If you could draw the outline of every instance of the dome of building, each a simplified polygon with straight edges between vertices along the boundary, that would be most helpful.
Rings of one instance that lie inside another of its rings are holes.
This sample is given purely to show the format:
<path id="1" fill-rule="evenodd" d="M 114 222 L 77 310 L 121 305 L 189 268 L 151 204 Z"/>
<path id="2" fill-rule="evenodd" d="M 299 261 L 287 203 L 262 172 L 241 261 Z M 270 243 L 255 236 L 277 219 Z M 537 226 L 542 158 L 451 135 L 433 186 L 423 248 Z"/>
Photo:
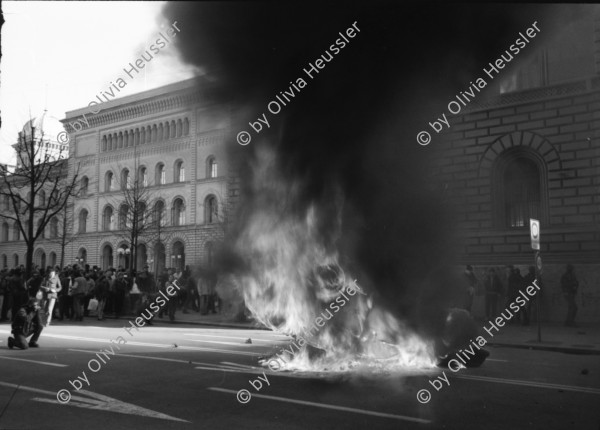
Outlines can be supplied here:
<path id="1" fill-rule="evenodd" d="M 57 137 L 60 133 L 65 131 L 61 122 L 55 117 L 45 112 L 40 116 L 35 117 L 27 121 L 24 125 L 22 129 L 21 135 L 27 139 L 31 139 L 32 127 L 34 127 L 34 131 L 36 142 L 43 136 L 44 142 L 57 142 Z"/>

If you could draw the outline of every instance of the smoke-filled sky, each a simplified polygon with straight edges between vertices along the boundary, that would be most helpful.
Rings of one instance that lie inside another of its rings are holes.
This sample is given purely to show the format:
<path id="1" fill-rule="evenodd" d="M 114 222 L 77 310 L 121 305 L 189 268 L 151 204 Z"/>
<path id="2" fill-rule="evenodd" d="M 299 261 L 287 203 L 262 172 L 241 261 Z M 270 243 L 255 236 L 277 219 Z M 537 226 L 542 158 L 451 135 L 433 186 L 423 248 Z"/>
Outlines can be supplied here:
<path id="1" fill-rule="evenodd" d="M 415 135 L 446 109 L 447 103 L 483 74 L 482 68 L 497 58 L 536 20 L 541 34 L 518 55 L 523 61 L 581 12 L 578 7 L 555 5 L 410 4 L 385 2 L 323 4 L 302 2 L 176 3 L 166 4 L 164 12 L 169 20 L 179 19 L 186 24 L 178 45 L 183 61 L 203 68 L 233 94 L 239 109 L 239 126 L 248 130 L 254 140 L 247 146 L 239 147 L 242 157 L 253 158 L 253 149 L 266 142 L 275 148 L 289 182 L 301 184 L 302 195 L 295 204 L 300 214 L 305 204 L 316 202 L 326 214 L 338 186 L 345 198 L 344 231 L 338 246 L 346 249 L 349 259 L 358 263 L 362 275 L 387 298 L 400 299 L 409 284 L 428 283 L 425 279 L 447 262 L 447 243 L 452 240 L 452 219 L 437 194 L 428 192 L 426 163 L 432 148 L 417 145 Z M 278 114 L 269 113 L 266 106 L 281 92 L 293 90 L 295 95 Z M 325 51 L 334 52 L 333 59 L 310 78 L 305 72 Z M 359 30 L 337 54 L 330 46 L 353 25 Z M 256 133 L 247 125 L 259 117 L 269 121 L 269 133 Z M 332 225 L 324 215 L 322 227 L 325 243 Z M 488 81 L 487 94 L 498 91 L 498 82 Z M 289 88 L 300 77 L 306 81 L 305 88 Z M 503 77 L 508 78 L 516 62 L 502 71 Z M 431 293 L 433 298 L 439 291 L 439 285 Z"/>

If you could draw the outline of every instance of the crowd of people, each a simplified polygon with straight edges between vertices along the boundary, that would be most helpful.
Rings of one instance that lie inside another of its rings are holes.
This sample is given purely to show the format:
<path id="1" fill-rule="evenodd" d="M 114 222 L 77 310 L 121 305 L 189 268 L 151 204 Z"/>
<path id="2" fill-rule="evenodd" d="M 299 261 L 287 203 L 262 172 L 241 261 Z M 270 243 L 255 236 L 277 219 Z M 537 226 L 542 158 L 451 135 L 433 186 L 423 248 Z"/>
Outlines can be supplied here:
<path id="1" fill-rule="evenodd" d="M 470 312 L 473 304 L 473 299 L 477 291 L 481 291 L 485 296 L 485 315 L 487 320 L 492 320 L 498 315 L 499 303 L 503 296 L 506 300 L 506 308 L 511 303 L 536 280 L 535 267 L 529 266 L 527 275 L 523 276 L 518 268 L 511 265 L 506 267 L 506 288 L 498 270 L 494 268 L 489 268 L 484 277 L 483 281 L 479 280 L 475 274 L 471 265 L 467 265 L 464 273 L 465 283 L 465 296 L 464 309 Z M 575 275 L 574 266 L 568 263 L 565 273 L 561 276 L 561 289 L 567 303 L 568 310 L 564 326 L 575 326 L 575 318 L 577 311 L 575 299 L 579 283 Z M 511 322 L 526 325 L 530 324 L 533 305 L 538 298 L 533 298 L 528 301 L 526 306 L 522 307 Z M 537 283 L 543 287 L 542 279 L 537 279 Z"/>
<path id="2" fill-rule="evenodd" d="M 216 276 L 209 272 L 198 271 L 193 274 L 188 265 L 185 270 L 167 268 L 158 277 L 149 272 L 149 267 L 145 266 L 142 271 L 136 272 L 121 267 L 104 270 L 86 265 L 82 267 L 76 264 L 60 270 L 60 267 L 34 268 L 32 277 L 27 277 L 24 265 L 11 270 L 5 269 L 0 272 L 0 292 L 1 306 L 0 321 L 5 322 L 10 320 L 14 322 L 20 310 L 34 302 L 41 312 L 44 326 L 50 326 L 54 320 L 81 321 L 92 314 L 100 321 L 109 316 L 116 318 L 139 315 L 147 304 L 162 291 L 174 284 L 179 287 L 177 297 L 169 302 L 158 314 L 159 319 L 166 314 L 170 321 L 174 321 L 176 312 L 180 310 L 184 313 L 195 311 L 204 314 L 220 312 L 220 300 L 215 291 Z"/>

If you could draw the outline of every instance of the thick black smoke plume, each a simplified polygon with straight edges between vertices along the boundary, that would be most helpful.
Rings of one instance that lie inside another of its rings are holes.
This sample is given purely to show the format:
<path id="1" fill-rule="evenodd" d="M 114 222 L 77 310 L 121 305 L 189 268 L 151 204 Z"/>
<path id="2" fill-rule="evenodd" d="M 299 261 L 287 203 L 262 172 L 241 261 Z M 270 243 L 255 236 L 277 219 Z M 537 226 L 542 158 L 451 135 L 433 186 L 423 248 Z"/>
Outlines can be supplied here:
<path id="1" fill-rule="evenodd" d="M 389 304 L 418 326 L 438 325 L 440 313 L 454 291 L 443 267 L 453 262 L 448 254 L 453 240 L 452 214 L 448 212 L 441 195 L 431 190 L 427 166 L 430 148 L 417 145 L 415 135 L 445 109 L 449 100 L 483 74 L 482 68 L 497 58 L 535 20 L 542 29 L 537 43 L 557 29 L 568 14 L 578 10 L 555 5 L 469 4 L 374 2 L 325 4 L 301 2 L 241 2 L 205 3 L 169 2 L 163 11 L 169 20 L 179 22 L 178 48 L 184 61 L 199 66 L 231 93 L 241 110 L 240 126 L 249 129 L 247 124 L 266 111 L 273 128 L 260 136 L 276 149 L 282 170 L 292 182 L 303 184 L 300 194 L 289 210 L 301 212 L 309 203 L 317 203 L 323 212 L 331 209 L 330 223 L 325 216 L 321 226 L 325 243 L 333 227 L 336 190 L 341 190 L 345 200 L 341 240 L 334 244 L 346 253 L 349 265 L 358 272 L 359 283 L 367 281 Z M 303 72 L 354 22 L 361 32 L 311 80 Z M 306 79 L 307 85 L 276 117 L 267 112 L 267 103 L 299 77 Z M 246 148 L 230 142 L 250 163 L 261 140 L 257 136 Z M 252 201 L 251 188 L 245 188 L 243 198 Z"/>

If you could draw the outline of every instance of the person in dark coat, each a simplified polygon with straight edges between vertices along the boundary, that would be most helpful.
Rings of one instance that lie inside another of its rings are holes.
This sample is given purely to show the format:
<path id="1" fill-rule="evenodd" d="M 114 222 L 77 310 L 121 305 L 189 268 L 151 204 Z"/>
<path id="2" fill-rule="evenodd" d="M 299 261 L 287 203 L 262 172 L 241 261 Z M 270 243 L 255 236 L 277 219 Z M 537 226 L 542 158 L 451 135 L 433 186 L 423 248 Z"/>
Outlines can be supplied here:
<path id="1" fill-rule="evenodd" d="M 109 291 L 110 285 L 109 281 L 106 275 L 102 273 L 99 278 L 96 284 L 95 292 L 94 292 L 96 300 L 98 300 L 98 304 L 97 313 L 98 313 L 97 318 L 100 321 L 104 320 L 104 308 L 109 295 Z"/>
<path id="2" fill-rule="evenodd" d="M 565 324 L 567 326 L 575 327 L 576 325 L 574 320 L 578 309 L 575 300 L 576 295 L 579 285 L 579 283 L 576 277 L 573 265 L 569 264 L 566 267 L 566 271 L 561 278 L 561 286 L 568 308 Z"/>
<path id="3" fill-rule="evenodd" d="M 472 307 L 473 301 L 474 296 L 478 281 L 473 271 L 473 267 L 471 265 L 467 265 L 464 274 L 464 309 L 470 312 Z"/>
<path id="4" fill-rule="evenodd" d="M 8 345 L 11 350 L 14 347 L 21 349 L 28 349 L 28 347 L 38 347 L 37 341 L 41 334 L 43 327 L 39 310 L 39 302 L 35 299 L 30 299 L 25 305 L 20 308 L 16 314 L 12 324 L 12 333 L 14 337 L 8 337 Z M 27 337 L 32 336 L 28 343 L 27 341 Z"/>
<path id="5" fill-rule="evenodd" d="M 497 313 L 497 306 L 499 297 L 503 290 L 503 287 L 501 281 L 494 268 L 490 268 L 487 277 L 485 281 L 485 302 L 486 318 L 489 320 L 493 319 Z"/>

